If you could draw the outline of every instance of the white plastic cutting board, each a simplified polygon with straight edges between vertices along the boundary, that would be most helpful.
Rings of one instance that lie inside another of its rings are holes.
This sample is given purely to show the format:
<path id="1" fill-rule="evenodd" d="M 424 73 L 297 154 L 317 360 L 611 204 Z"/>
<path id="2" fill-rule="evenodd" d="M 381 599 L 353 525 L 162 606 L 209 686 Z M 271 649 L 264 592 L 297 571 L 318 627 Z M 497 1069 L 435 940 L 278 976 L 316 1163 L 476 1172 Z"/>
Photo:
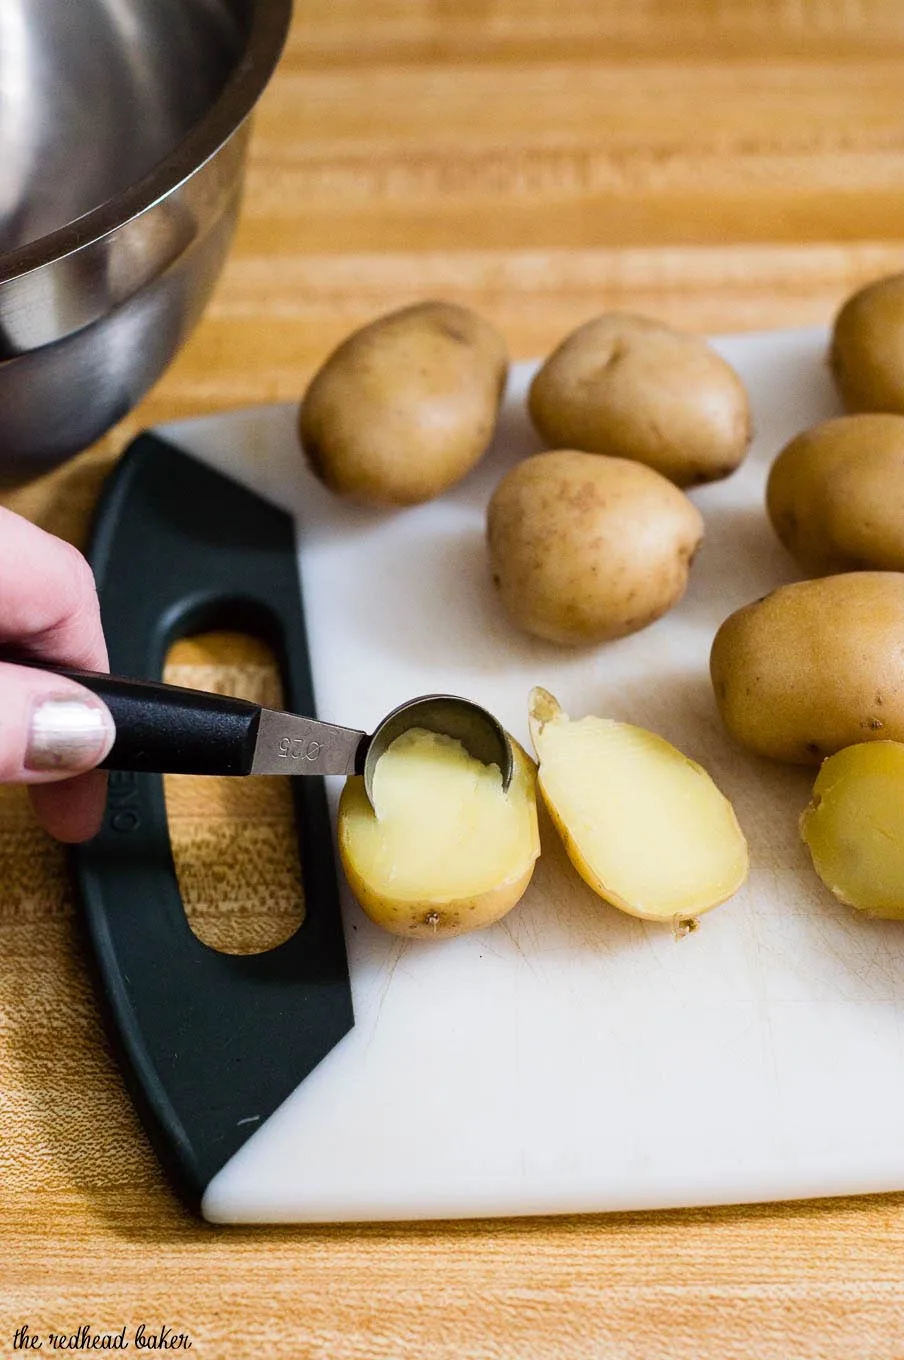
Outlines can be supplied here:
<path id="1" fill-rule="evenodd" d="M 706 519 L 706 538 L 683 603 L 639 635 L 597 649 L 567 652 L 523 637 L 502 616 L 490 583 L 483 542 L 485 502 L 506 467 L 538 446 L 523 412 L 530 365 L 515 368 L 498 440 L 477 471 L 438 503 L 394 513 L 351 508 L 328 495 L 304 470 L 294 434 L 294 408 L 263 408 L 166 428 L 161 434 L 298 515 L 303 586 L 320 717 L 369 728 L 400 701 L 425 691 L 459 692 L 485 704 L 527 745 L 526 700 L 533 684 L 549 687 L 573 715 L 605 713 L 655 729 L 707 767 L 734 802 L 752 852 L 748 886 L 683 939 L 603 905 L 578 881 L 544 822 L 543 853 L 528 895 L 504 921 L 483 932 L 447 942 L 408 942 L 379 931 L 347 897 L 344 908 L 357 1025 L 214 1179 L 204 1200 L 205 1216 L 218 1221 L 386 1219 L 573 1212 L 747 1201 L 904 1188 L 904 927 L 857 918 L 820 887 L 796 832 L 813 774 L 757 761 L 734 747 L 720 728 L 708 681 L 708 652 L 715 629 L 731 611 L 797 574 L 764 518 L 763 491 L 768 463 L 791 434 L 838 411 L 824 360 L 826 334 L 809 332 L 733 337 L 716 343 L 749 384 L 757 438 L 744 468 L 724 483 L 693 493 Z"/>

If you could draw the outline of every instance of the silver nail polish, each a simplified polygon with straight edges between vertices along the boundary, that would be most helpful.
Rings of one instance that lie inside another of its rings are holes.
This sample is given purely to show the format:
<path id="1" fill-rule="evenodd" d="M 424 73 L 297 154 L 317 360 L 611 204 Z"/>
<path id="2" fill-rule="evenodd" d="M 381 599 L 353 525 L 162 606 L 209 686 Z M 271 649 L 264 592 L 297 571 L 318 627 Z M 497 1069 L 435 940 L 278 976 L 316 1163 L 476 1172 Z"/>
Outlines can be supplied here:
<path id="1" fill-rule="evenodd" d="M 67 697 L 49 697 L 38 702 L 32 712 L 25 766 L 32 771 L 70 770 L 76 772 L 90 768 L 107 753 L 113 733 L 112 721 L 104 708 Z"/>

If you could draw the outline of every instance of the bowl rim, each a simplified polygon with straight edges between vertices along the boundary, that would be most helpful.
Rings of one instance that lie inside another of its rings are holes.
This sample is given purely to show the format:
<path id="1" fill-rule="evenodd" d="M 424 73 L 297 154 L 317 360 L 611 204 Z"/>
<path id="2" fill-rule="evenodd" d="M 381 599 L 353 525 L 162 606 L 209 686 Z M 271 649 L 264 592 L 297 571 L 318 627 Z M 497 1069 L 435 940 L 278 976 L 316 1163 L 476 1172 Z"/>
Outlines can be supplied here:
<path id="1" fill-rule="evenodd" d="M 231 73 L 211 107 L 181 139 L 176 147 L 135 183 L 80 216 L 46 234 L 0 254 L 0 286 L 97 244 L 169 196 L 208 162 L 249 116 L 270 80 L 282 52 L 292 16 L 292 0 L 254 0 L 250 30 Z"/>

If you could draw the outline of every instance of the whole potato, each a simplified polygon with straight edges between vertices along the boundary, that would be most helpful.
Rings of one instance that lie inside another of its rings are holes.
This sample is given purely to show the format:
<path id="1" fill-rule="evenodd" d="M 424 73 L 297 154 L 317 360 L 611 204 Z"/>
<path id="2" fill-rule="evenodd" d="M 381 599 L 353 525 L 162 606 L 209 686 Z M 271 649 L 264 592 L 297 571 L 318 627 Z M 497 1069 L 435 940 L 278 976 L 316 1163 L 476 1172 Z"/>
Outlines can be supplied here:
<path id="1" fill-rule="evenodd" d="M 904 415 L 872 413 L 852 415 L 829 420 L 797 436 L 782 450 L 771 467 L 767 485 L 767 511 L 778 536 L 806 572 L 818 574 L 871 568 L 904 571 Z"/>
<path id="2" fill-rule="evenodd" d="M 536 428 L 549 444 L 631 459 L 651 467 L 682 487 L 724 478 L 742 462 L 751 439 L 751 421 L 747 393 L 737 373 L 701 338 L 639 316 L 613 313 L 586 323 L 563 341 L 536 374 L 529 392 L 529 411 Z"/>
<path id="3" fill-rule="evenodd" d="M 492 438 L 508 370 L 504 340 L 490 324 L 466 307 L 432 300 L 386 315 L 352 334 L 330 355 L 307 388 L 300 410 L 300 434 L 307 461 L 318 478 L 334 492 L 375 504 L 408 505 L 432 499 L 464 476 L 484 453 Z"/>
<path id="4" fill-rule="evenodd" d="M 598 643 L 637 631 L 661 616 L 681 598 L 686 588 L 689 566 L 703 536 L 703 518 L 689 499 L 666 479 L 648 467 L 622 459 L 570 450 L 539 453 L 522 461 L 503 478 L 489 503 L 487 529 L 492 574 L 504 606 L 516 624 L 535 636 L 565 645 Z"/>
<path id="5" fill-rule="evenodd" d="M 756 754 L 793 763 L 818 765 L 825 757 L 848 746 L 876 739 L 904 740 L 904 573 L 855 572 L 788 584 L 731 615 L 717 631 L 710 654 L 711 676 L 717 705 L 727 729 L 737 741 Z"/>
<path id="6" fill-rule="evenodd" d="M 847 409 L 853 412 L 866 411 L 904 413 L 904 273 L 879 280 L 854 293 L 841 308 L 834 323 L 830 352 L 830 361 L 837 387 Z"/>

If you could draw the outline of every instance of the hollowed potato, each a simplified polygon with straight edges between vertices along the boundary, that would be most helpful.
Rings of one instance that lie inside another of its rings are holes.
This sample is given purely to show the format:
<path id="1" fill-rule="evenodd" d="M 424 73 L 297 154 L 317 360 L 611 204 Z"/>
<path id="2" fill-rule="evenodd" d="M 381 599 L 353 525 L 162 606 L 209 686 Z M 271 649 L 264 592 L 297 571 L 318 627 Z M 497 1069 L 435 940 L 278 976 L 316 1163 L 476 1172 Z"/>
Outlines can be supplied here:
<path id="1" fill-rule="evenodd" d="M 341 795 L 338 820 L 340 857 L 352 892 L 369 917 L 390 932 L 406 936 L 449 937 L 482 928 L 501 918 L 517 904 L 529 884 L 540 849 L 537 823 L 534 764 L 520 746 L 513 741 L 514 771 L 509 789 L 503 793 L 500 770 L 472 758 L 458 741 L 421 729 L 411 729 L 393 742 L 377 764 L 374 780 L 375 810 L 368 801 L 362 776 L 349 777 Z"/>

